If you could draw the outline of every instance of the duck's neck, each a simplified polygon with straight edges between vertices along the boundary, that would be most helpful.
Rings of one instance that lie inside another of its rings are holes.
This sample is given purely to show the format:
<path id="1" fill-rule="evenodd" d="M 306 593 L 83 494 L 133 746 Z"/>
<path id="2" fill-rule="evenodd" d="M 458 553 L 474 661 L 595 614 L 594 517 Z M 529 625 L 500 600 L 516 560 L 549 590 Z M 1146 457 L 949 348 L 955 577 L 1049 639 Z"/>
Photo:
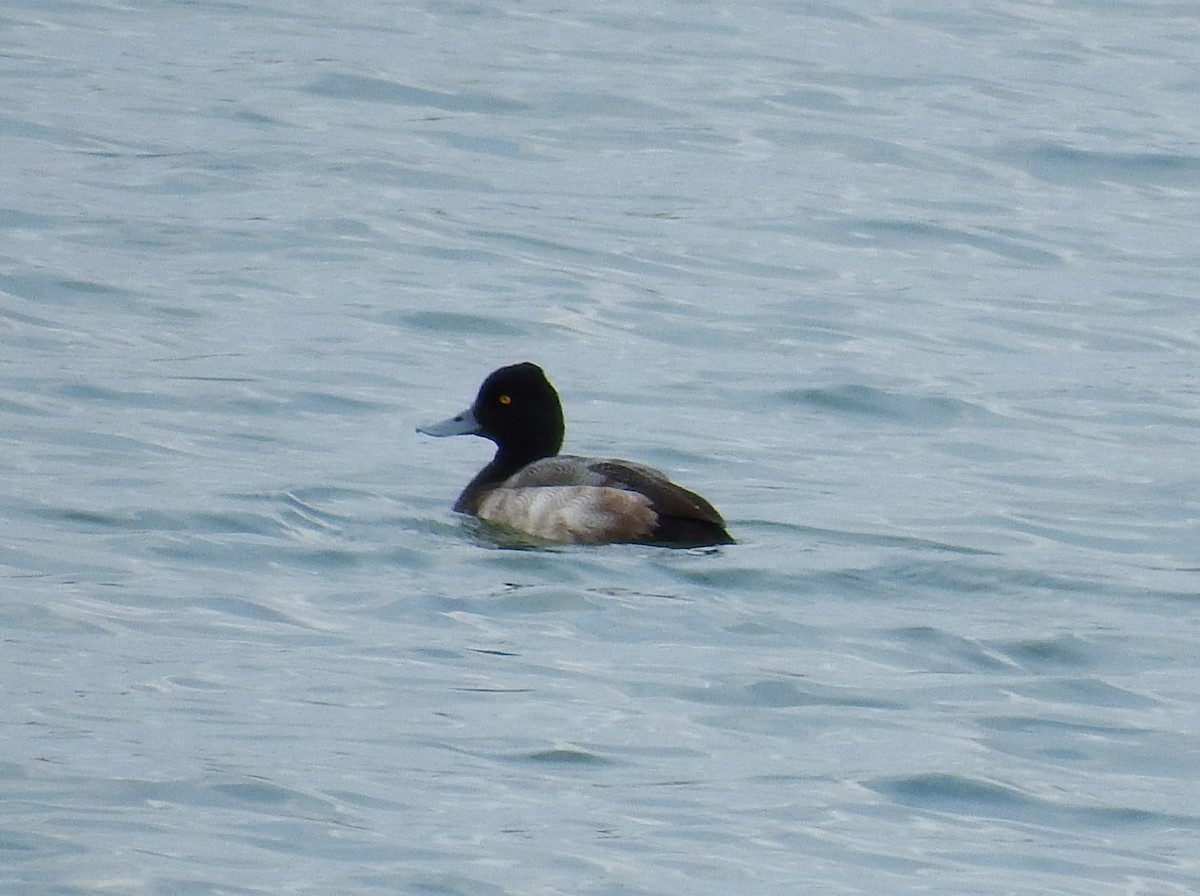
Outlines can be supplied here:
<path id="1" fill-rule="evenodd" d="M 479 504 L 486 493 L 529 464 L 546 457 L 555 455 L 558 451 L 556 446 L 553 450 L 538 452 L 523 452 L 519 455 L 499 449 L 493 458 L 466 486 L 455 503 L 454 511 L 472 514 L 477 512 Z"/>

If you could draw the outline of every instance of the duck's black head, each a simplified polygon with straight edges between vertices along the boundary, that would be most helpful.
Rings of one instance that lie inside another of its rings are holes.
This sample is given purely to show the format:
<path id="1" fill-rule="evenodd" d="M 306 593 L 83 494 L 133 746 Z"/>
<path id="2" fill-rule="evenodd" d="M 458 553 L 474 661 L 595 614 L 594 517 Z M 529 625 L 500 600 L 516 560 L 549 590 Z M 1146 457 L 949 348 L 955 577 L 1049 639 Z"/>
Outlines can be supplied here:
<path id="1" fill-rule="evenodd" d="M 437 436 L 471 434 L 483 436 L 497 444 L 497 459 L 516 469 L 535 460 L 557 454 L 561 446 L 565 431 L 562 409 L 558 395 L 540 367 L 529 361 L 497 369 L 485 379 L 471 408 L 455 417 L 420 430 L 427 434 Z"/>
<path id="2" fill-rule="evenodd" d="M 502 453 L 521 458 L 525 463 L 557 454 L 562 444 L 565 429 L 562 409 L 558 394 L 540 367 L 529 361 L 496 370 L 485 379 L 471 409 L 479 426 L 479 434 L 495 442 Z"/>

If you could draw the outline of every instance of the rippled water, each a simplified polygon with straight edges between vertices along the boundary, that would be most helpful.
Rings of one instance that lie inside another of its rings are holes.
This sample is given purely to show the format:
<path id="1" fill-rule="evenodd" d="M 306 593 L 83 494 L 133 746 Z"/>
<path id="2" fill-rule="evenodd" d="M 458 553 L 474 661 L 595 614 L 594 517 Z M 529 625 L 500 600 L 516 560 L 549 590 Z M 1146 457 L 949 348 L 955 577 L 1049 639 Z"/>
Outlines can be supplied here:
<path id="1" fill-rule="evenodd" d="M 0 886 L 18 894 L 263 894 L 1194 893 L 1199 887 L 1195 770 L 1200 759 L 1197 317 L 1200 166 L 1194 36 L 1200 15 L 1185 3 L 818 4 L 605 6 L 347 3 L 321 11 L 290 3 L 49 3 L 11 2 L 0 15 L 0 230 L 0 468 L 4 722 L 0 723 Z M 543 364 L 566 400 L 569 451 L 627 456 L 666 469 L 722 509 L 739 544 L 719 550 L 507 549 L 448 509 L 489 450 L 481 441 L 420 439 L 413 427 L 462 409 L 492 366 L 527 359 Z"/>

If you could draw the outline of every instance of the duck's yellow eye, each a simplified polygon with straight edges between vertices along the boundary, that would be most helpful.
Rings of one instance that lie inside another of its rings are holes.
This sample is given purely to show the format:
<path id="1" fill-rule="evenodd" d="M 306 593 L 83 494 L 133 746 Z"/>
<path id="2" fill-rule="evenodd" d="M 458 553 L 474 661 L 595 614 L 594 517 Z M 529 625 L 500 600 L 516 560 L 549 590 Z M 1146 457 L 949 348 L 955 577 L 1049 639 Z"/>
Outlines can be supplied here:
<path id="1" fill-rule="evenodd" d="M 507 405 L 511 404 L 512 400 L 511 396 L 507 394 L 501 394 L 498 398 L 499 403 L 503 405 Z"/>

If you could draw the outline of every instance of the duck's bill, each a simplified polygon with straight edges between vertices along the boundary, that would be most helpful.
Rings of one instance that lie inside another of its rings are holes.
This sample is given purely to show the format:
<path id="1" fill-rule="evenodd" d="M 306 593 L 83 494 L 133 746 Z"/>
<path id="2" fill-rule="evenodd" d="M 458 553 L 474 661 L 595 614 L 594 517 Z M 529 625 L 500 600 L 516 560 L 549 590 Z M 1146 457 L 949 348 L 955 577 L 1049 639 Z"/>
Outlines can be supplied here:
<path id="1" fill-rule="evenodd" d="M 453 417 L 435 424 L 418 427 L 417 432 L 436 437 L 441 437 L 459 435 L 479 435 L 480 426 L 471 409 L 467 410 Z"/>

